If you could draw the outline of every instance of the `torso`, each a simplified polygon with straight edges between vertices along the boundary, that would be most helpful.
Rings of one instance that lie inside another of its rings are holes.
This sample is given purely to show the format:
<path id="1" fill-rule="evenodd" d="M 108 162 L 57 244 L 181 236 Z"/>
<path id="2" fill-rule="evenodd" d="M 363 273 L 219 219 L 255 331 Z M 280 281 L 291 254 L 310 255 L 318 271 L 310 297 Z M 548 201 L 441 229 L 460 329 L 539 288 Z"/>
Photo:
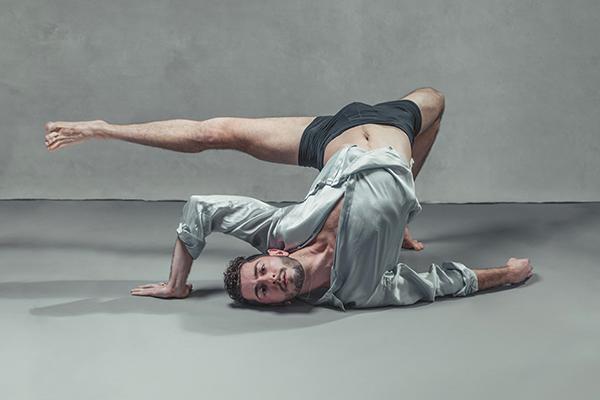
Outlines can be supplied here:
<path id="1" fill-rule="evenodd" d="M 362 148 L 369 150 L 387 146 L 391 146 L 408 160 L 412 157 L 410 142 L 407 135 L 401 130 L 393 126 L 370 124 L 365 124 L 348 129 L 331 141 L 326 147 L 324 157 L 324 165 L 342 146 L 355 144 Z M 318 263 L 322 268 L 326 268 L 326 272 L 328 277 L 333 265 L 336 243 L 339 219 L 340 214 L 343 206 L 343 196 L 337 203 L 328 216 L 322 228 L 309 245 L 305 249 L 315 254 L 314 257 L 318 257 Z M 331 282 L 327 282 L 328 287 Z"/>
<path id="2" fill-rule="evenodd" d="M 308 246 L 304 247 L 303 250 L 311 254 L 317 264 L 319 269 L 324 268 L 323 274 L 329 277 L 333 264 L 336 245 L 337 232 L 339 217 L 343 204 L 343 196 L 337 203 L 330 213 L 321 229 Z M 327 281 L 326 283 L 328 287 L 331 283 Z"/>
<path id="3" fill-rule="evenodd" d="M 369 150 L 375 149 L 380 147 L 391 146 L 408 160 L 412 157 L 411 145 L 407 134 L 397 127 L 388 125 L 370 124 L 364 124 L 348 129 L 327 144 L 324 154 L 324 165 L 342 146 L 355 144 L 362 148 Z"/>

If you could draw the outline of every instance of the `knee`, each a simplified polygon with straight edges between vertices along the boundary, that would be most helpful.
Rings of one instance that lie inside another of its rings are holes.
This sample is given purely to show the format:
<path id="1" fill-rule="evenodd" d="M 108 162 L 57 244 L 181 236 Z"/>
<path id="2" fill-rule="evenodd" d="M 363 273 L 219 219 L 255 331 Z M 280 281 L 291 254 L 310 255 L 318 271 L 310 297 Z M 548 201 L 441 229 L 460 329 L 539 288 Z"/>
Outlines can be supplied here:
<path id="1" fill-rule="evenodd" d="M 444 94 L 440 91 L 432 87 L 425 87 L 418 89 L 422 94 L 425 98 L 428 106 L 433 110 L 441 115 L 445 108 L 445 98 Z"/>
<path id="2" fill-rule="evenodd" d="M 212 149 L 219 149 L 228 148 L 232 141 L 232 130 L 231 126 L 232 122 L 232 118 L 224 117 L 216 117 L 202 121 L 197 137 L 201 150 Z"/>

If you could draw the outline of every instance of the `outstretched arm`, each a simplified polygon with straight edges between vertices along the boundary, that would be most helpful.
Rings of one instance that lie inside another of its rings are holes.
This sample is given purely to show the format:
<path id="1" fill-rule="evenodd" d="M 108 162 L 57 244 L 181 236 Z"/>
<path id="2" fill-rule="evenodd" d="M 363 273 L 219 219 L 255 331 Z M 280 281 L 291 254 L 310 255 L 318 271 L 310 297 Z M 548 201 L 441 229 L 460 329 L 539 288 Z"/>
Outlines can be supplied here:
<path id="1" fill-rule="evenodd" d="M 527 259 L 510 258 L 504 266 L 495 268 L 479 269 L 471 269 L 459 262 L 445 262 L 440 265 L 431 264 L 430 271 L 421 273 L 416 272 L 405 264 L 401 263 L 385 272 L 375 291 L 366 300 L 357 302 L 356 306 L 362 308 L 392 305 L 409 305 L 422 300 L 433 301 L 438 297 L 445 296 L 467 296 L 482 290 L 522 282 L 532 276 L 533 268 Z"/>

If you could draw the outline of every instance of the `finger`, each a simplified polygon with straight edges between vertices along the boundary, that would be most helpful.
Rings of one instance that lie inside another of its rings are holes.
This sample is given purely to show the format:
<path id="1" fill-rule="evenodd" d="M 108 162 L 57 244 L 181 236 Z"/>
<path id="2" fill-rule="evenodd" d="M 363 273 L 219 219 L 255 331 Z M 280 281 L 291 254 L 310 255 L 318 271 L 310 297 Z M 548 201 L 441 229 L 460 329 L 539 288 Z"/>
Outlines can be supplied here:
<path id="1" fill-rule="evenodd" d="M 132 295 L 145 296 L 147 296 L 152 295 L 153 291 L 152 289 L 133 289 L 131 292 Z"/>
<path id="2" fill-rule="evenodd" d="M 146 285 L 141 285 L 136 288 L 143 289 L 152 288 L 156 287 L 156 284 L 144 284 Z"/>

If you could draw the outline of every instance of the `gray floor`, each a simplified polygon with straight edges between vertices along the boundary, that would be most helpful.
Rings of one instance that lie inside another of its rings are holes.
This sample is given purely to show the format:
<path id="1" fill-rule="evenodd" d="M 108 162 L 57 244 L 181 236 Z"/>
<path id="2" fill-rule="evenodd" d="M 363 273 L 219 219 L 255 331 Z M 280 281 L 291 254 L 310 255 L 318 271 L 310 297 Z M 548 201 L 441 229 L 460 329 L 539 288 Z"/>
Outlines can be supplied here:
<path id="1" fill-rule="evenodd" d="M 92 201 L 0 201 L 0 355 L 0 385 L 4 399 L 145 399 L 194 397 L 216 399 L 385 399 L 394 398 L 417 399 L 596 398 L 599 392 L 600 352 L 600 266 L 600 203 L 424 205 L 423 213 L 412 223 L 413 234 L 427 246 L 421 253 L 405 252 L 405 263 L 423 271 L 432 262 L 455 260 L 472 267 L 500 266 L 510 257 L 529 257 L 537 274 L 525 285 L 509 289 L 485 292 L 466 298 L 450 298 L 408 307 L 343 312 L 300 305 L 285 309 L 262 310 L 233 308 L 222 290 L 220 276 L 226 262 L 233 256 L 255 252 L 249 245 L 219 234 L 211 236 L 205 252 L 192 269 L 191 280 L 196 292 L 187 300 L 165 300 L 129 296 L 129 289 L 137 284 L 161 281 L 168 277 L 169 261 L 182 202 Z"/>

